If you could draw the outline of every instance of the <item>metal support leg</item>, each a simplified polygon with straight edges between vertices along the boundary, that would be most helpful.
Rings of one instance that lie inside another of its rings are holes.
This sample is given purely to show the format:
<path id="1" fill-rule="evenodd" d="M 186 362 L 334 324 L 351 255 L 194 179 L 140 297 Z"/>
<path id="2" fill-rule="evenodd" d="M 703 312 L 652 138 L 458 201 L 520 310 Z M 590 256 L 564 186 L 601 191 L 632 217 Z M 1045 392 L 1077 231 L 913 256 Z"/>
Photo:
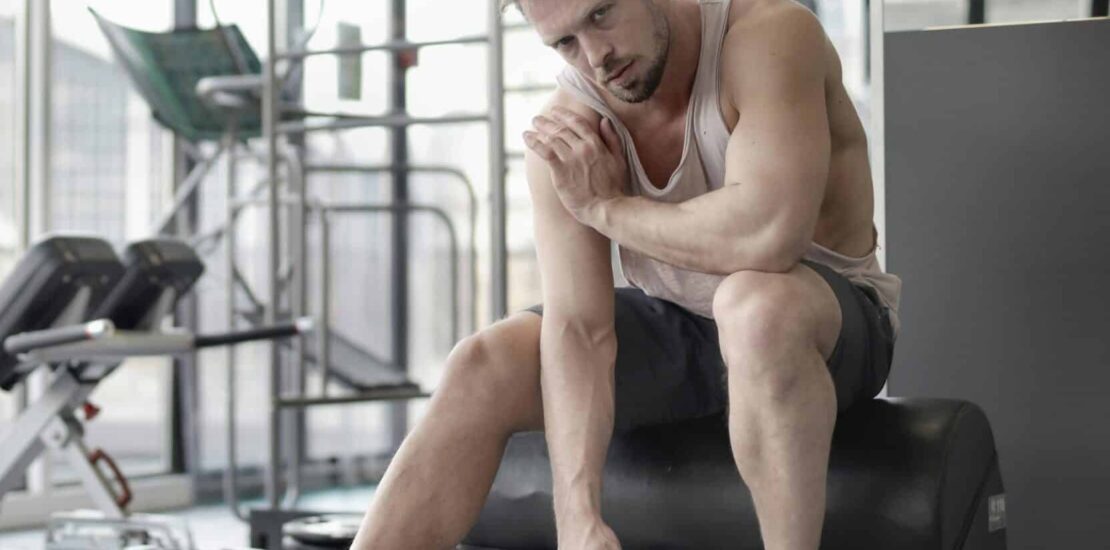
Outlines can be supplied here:
<path id="1" fill-rule="evenodd" d="M 81 436 L 81 428 L 72 416 L 67 415 L 63 417 L 55 417 L 42 435 L 47 447 L 60 451 L 77 474 L 97 509 L 110 519 L 124 519 L 128 514 L 116 500 L 116 496 L 111 490 L 110 482 L 96 466 L 90 457 L 90 453 Z"/>
<path id="2" fill-rule="evenodd" d="M 19 416 L 0 440 L 5 443 L 0 450 L 0 498 L 15 487 L 23 474 L 31 464 L 45 450 L 41 436 L 55 419 L 65 411 L 84 399 L 92 389 L 81 385 L 74 376 L 67 371 L 61 370 L 55 376 L 41 398 L 34 402 Z"/>

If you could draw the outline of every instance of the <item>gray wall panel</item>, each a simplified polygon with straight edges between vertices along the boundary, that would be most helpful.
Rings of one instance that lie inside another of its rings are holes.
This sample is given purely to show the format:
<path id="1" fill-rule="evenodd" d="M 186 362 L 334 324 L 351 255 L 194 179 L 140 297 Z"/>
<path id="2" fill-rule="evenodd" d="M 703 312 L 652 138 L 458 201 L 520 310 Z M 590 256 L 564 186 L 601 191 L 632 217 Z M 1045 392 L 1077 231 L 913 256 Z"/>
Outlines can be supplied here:
<path id="1" fill-rule="evenodd" d="M 1110 336 L 1110 19 L 1071 22 L 889 33 L 886 38 L 887 269 L 903 277 L 902 330 L 891 375 L 890 394 L 900 396 L 943 396 L 967 399 L 984 407 L 994 427 L 1007 494 L 1010 549 L 1110 548 Z"/>

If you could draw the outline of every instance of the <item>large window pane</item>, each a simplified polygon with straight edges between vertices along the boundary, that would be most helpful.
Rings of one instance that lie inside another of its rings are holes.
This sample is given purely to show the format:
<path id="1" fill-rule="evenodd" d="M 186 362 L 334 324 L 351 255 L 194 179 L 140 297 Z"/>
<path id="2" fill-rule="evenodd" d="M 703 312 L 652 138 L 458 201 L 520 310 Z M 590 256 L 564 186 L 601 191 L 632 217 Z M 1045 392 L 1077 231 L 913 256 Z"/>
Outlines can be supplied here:
<path id="1" fill-rule="evenodd" d="M 48 229 L 94 233 L 120 246 L 130 240 L 151 236 L 152 225 L 168 195 L 170 186 L 170 150 L 167 133 L 152 120 L 149 107 L 131 88 L 127 74 L 115 63 L 105 39 L 87 9 L 88 3 L 81 0 L 52 0 L 50 5 L 53 34 L 51 58 L 51 88 Z M 104 410 L 88 427 L 87 439 L 92 446 L 102 447 L 114 456 L 128 476 L 164 472 L 169 468 L 169 413 L 171 372 L 169 358 L 129 360 L 94 391 L 90 399 Z M 90 5 L 107 18 L 122 25 L 153 31 L 167 30 L 172 24 L 172 0 L 104 0 Z M 62 462 L 53 472 L 55 482 L 71 481 L 71 474 Z"/>
<path id="2" fill-rule="evenodd" d="M 6 277 L 18 256 L 19 218 L 17 184 L 13 163 L 14 144 L 18 136 L 14 135 L 17 128 L 14 109 L 15 89 L 15 65 L 14 61 L 15 49 L 15 2 L 11 0 L 0 0 L 0 280 Z M 6 391 L 0 394 L 0 426 L 12 416 L 12 398 Z"/>
<path id="3" fill-rule="evenodd" d="M 970 0 L 884 0 L 885 32 L 911 30 L 942 26 L 962 25 L 967 24 Z M 986 24 L 1057 20 L 1089 17 L 1091 2 L 1084 0 L 985 0 L 984 5 L 986 9 Z"/>

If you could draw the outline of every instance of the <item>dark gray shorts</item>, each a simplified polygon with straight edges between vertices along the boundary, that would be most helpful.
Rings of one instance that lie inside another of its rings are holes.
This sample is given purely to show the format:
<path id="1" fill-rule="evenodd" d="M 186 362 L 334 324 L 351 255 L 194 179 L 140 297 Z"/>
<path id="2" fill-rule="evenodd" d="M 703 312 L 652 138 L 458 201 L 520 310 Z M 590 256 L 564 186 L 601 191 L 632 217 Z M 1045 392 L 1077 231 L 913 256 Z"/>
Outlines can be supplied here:
<path id="1" fill-rule="evenodd" d="M 619 342 L 615 370 L 615 430 L 625 431 L 639 426 L 672 422 L 719 414 L 727 409 L 727 389 L 724 381 L 725 369 L 719 346 L 716 323 L 670 302 L 648 296 L 636 288 L 616 288 L 615 293 L 615 328 Z M 823 264 L 802 260 L 827 281 L 837 297 L 842 311 L 842 328 L 828 366 L 836 387 L 838 411 L 843 411 L 856 402 L 869 399 L 878 394 L 887 379 L 893 352 L 892 328 L 888 309 L 880 302 L 874 289 L 853 283 Z M 527 309 L 542 316 L 542 304 Z"/>

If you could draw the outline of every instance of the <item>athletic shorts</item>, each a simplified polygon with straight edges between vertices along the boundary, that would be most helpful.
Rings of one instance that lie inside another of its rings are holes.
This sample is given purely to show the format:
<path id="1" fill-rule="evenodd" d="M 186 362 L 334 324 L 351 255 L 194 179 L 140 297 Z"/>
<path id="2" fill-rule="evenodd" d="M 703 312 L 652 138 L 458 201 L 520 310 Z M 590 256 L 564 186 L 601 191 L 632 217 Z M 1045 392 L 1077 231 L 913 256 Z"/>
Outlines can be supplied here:
<path id="1" fill-rule="evenodd" d="M 727 409 L 726 372 L 719 345 L 717 327 L 714 320 L 697 315 L 674 303 L 648 296 L 636 288 L 616 288 L 615 293 L 615 327 L 618 343 L 615 371 L 615 431 L 626 431 L 640 426 L 674 422 L 724 413 Z M 823 264 L 801 260 L 826 280 L 836 295 L 842 312 L 842 329 L 827 365 L 835 385 L 839 413 L 862 400 L 869 400 L 880 392 L 888 377 L 893 351 L 893 333 L 888 310 L 879 300 L 873 288 L 853 283 Z M 526 309 L 542 316 L 542 304 Z"/>

